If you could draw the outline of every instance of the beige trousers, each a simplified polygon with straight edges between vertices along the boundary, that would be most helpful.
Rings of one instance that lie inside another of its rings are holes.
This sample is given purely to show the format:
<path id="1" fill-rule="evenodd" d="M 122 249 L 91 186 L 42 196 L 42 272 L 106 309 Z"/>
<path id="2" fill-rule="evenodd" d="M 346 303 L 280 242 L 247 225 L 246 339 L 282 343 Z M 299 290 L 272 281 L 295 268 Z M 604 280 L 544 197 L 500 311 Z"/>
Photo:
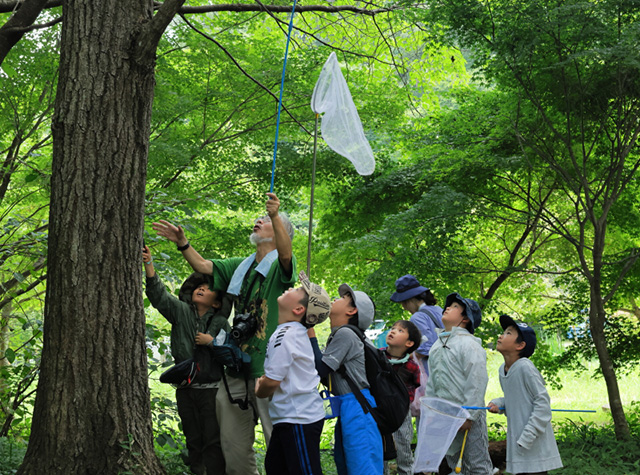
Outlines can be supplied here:
<path id="1" fill-rule="evenodd" d="M 226 466 L 226 475 L 258 475 L 254 449 L 255 433 L 254 412 L 251 407 L 243 411 L 237 404 L 231 404 L 226 388 L 221 381 L 216 397 L 216 412 L 220 429 L 222 451 L 224 455 Z M 248 382 L 249 398 L 256 408 L 263 428 L 266 448 L 271 436 L 272 426 L 268 411 L 268 399 L 257 399 L 255 395 L 255 380 L 251 378 Z M 232 398 L 244 400 L 246 393 L 245 379 L 226 376 Z"/>

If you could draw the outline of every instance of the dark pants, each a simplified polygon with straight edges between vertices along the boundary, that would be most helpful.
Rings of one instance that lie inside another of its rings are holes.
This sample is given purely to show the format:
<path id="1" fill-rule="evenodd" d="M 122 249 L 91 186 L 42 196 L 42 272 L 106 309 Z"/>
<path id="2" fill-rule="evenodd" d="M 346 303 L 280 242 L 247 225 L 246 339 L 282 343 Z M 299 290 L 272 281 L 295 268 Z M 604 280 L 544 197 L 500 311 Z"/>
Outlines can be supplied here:
<path id="1" fill-rule="evenodd" d="M 267 475 L 322 475 L 319 445 L 324 419 L 310 424 L 302 424 L 280 423 L 274 424 L 271 438 L 265 458 L 265 469 Z"/>
<path id="2" fill-rule="evenodd" d="M 225 463 L 221 447 L 220 430 L 216 416 L 216 408 L 215 404 L 217 388 L 207 389 L 181 388 L 176 390 L 176 400 L 188 451 L 188 464 L 193 474 L 202 475 L 206 472 L 209 475 L 225 474 Z"/>

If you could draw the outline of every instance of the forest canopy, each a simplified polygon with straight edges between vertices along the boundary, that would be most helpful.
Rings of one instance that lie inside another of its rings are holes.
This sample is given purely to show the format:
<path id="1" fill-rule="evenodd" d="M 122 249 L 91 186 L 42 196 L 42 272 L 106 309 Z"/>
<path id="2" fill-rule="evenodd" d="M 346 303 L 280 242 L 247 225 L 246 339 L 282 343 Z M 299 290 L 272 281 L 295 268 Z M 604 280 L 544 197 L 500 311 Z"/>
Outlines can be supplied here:
<path id="1" fill-rule="evenodd" d="M 638 201 L 640 65 L 637 0 L 535 2 L 446 0 L 423 3 L 330 2 L 297 6 L 285 78 L 274 188 L 296 228 L 294 251 L 300 264 L 306 260 L 315 118 L 309 104 L 315 82 L 330 52 L 336 53 L 377 162 L 372 176 L 359 176 L 349 162 L 318 140 L 311 275 L 331 290 L 346 281 L 374 297 L 378 317 L 389 322 L 402 317 L 402 309 L 389 300 L 396 278 L 411 272 L 442 301 L 453 290 L 477 299 L 482 304 L 485 322 L 478 333 L 488 344 L 498 334 L 497 316 L 505 312 L 555 335 L 580 324 L 590 329 L 562 355 L 541 352 L 538 362 L 550 380 L 559 366 L 581 367 L 580 357 L 599 359 L 609 390 L 618 437 L 629 435 L 616 387 L 616 375 L 638 361 L 640 309 L 637 304 L 640 209 Z M 164 218 L 184 227 L 193 245 L 208 259 L 249 254 L 248 228 L 261 211 L 270 182 L 279 91 L 290 4 L 177 2 L 153 3 L 140 0 L 128 15 L 115 14 L 103 2 L 85 38 L 64 1 L 0 1 L 0 280 L 2 401 L 3 436 L 31 419 L 28 411 L 15 410 L 33 398 L 42 345 L 45 305 L 71 293 L 52 285 L 65 280 L 103 286 L 101 268 L 126 276 L 119 295 L 138 285 L 120 311 L 107 306 L 100 308 L 120 321 L 135 313 L 139 331 L 144 324 L 141 270 L 131 265 L 143 239 L 152 249 L 158 271 L 170 284 L 182 281 L 189 270 L 172 244 L 155 236 L 150 223 Z M 68 244 L 56 230 L 52 249 L 51 223 L 64 223 L 73 213 L 82 218 Z M 67 197 L 90 196 L 91 208 L 52 205 Z M 109 27 L 119 50 L 101 37 Z M 69 247 L 68 260 L 49 265 Z M 118 225 L 127 231 L 102 241 Z M 89 255 L 84 265 L 74 266 L 76 255 Z M 64 312 L 74 316 L 89 302 Z M 118 85 L 131 83 L 131 91 L 123 92 Z"/>

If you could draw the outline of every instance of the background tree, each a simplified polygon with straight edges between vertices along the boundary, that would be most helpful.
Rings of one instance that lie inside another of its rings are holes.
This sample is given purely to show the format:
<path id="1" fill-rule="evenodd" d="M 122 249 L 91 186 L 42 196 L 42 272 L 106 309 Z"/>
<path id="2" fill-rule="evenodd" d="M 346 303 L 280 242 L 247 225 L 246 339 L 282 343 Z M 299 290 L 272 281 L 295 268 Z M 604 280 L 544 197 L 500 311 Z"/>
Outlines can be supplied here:
<path id="1" fill-rule="evenodd" d="M 50 121 L 52 113 L 57 71 L 57 52 L 55 42 L 58 36 L 54 30 L 40 33 L 39 39 L 25 38 L 13 50 L 16 55 L 4 63 L 0 104 L 0 228 L 0 362 L 0 436 L 7 436 L 12 425 L 28 426 L 29 406 L 24 402 L 31 401 L 41 348 L 42 311 L 46 276 L 46 244 L 48 216 L 51 142 Z"/>
<path id="2" fill-rule="evenodd" d="M 620 262 L 621 250 L 614 245 L 612 250 L 607 235 L 615 205 L 627 200 L 626 196 L 637 196 L 634 179 L 640 163 L 638 149 L 640 84 L 638 73 L 638 50 L 635 44 L 639 24 L 636 1 L 583 2 L 579 1 L 547 2 L 482 2 L 445 0 L 436 3 L 429 13 L 448 27 L 452 39 L 474 51 L 474 67 L 487 81 L 513 94 L 518 106 L 512 118 L 514 134 L 528 158 L 540 161 L 556 174 L 562 195 L 572 209 L 569 215 L 563 209 L 547 208 L 542 218 L 547 228 L 564 239 L 573 249 L 575 263 L 589 287 L 589 325 L 607 388 L 617 436 L 625 439 L 630 435 L 604 330 L 607 316 L 605 307 L 638 259 L 638 249 L 632 246 L 623 251 L 622 263 L 610 281 L 604 278 L 605 268 L 614 261 Z"/>

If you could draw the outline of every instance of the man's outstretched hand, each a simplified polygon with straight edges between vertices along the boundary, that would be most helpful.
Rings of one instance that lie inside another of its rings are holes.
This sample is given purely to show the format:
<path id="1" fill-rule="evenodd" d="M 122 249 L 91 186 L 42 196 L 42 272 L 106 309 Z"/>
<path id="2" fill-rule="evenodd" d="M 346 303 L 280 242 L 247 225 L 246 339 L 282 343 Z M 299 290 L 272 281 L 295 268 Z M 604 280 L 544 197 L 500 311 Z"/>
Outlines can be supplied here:
<path id="1" fill-rule="evenodd" d="M 164 237 L 169 240 L 175 243 L 179 246 L 186 245 L 187 241 L 184 231 L 180 226 L 176 226 L 172 224 L 165 220 L 159 220 L 161 221 L 152 223 L 152 228 L 156 231 L 157 235 Z"/>

